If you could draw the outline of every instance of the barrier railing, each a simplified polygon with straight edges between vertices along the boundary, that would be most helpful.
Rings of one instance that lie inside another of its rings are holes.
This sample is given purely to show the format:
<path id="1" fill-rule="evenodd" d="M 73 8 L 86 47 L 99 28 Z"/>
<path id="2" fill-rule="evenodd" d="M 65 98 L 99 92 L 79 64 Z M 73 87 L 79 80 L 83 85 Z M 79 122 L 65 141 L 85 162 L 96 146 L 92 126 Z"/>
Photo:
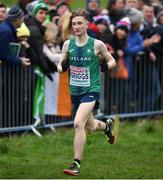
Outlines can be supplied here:
<path id="1" fill-rule="evenodd" d="M 162 93 L 163 85 L 163 73 L 161 69 L 163 68 L 162 58 L 158 58 L 156 62 L 153 62 L 144 55 L 140 57 L 136 57 L 133 62 L 132 67 L 130 67 L 132 71 L 131 71 L 128 79 L 116 79 L 110 76 L 110 72 L 106 72 L 105 79 L 105 92 L 104 90 L 105 97 L 104 114 L 130 114 L 130 115 L 134 112 L 135 116 L 142 115 L 144 111 L 147 116 L 147 112 L 152 112 L 153 116 L 155 111 L 159 111 L 163 110 L 163 97 Z"/>
<path id="2" fill-rule="evenodd" d="M 152 62 L 144 56 L 134 60 L 130 79 L 116 79 L 110 76 L 110 71 L 102 73 L 101 77 L 102 81 L 101 96 L 101 105 L 99 111 L 98 109 L 96 117 L 100 119 L 106 119 L 110 117 L 114 117 L 116 113 L 119 114 L 120 118 L 125 118 L 140 117 L 158 115 L 163 114 L 163 97 L 162 93 L 163 85 L 163 76 L 162 72 L 163 66 L 163 58 L 158 58 L 156 62 Z M 30 130 L 35 121 L 33 117 L 33 110 L 34 94 L 36 83 L 36 79 L 33 66 L 26 68 L 19 66 L 15 66 L 4 64 L 0 64 L 0 133 L 16 131 L 21 131 Z M 41 127 L 48 128 L 52 126 L 54 127 L 70 125 L 73 123 L 71 116 L 45 115 L 42 122 Z"/>

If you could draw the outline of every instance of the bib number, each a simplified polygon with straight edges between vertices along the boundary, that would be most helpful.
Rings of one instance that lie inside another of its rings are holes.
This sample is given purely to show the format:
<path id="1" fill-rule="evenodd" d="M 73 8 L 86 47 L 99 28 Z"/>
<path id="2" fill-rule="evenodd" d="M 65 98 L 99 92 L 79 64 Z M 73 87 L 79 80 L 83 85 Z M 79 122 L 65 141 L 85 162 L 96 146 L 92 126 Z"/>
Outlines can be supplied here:
<path id="1" fill-rule="evenodd" d="M 90 68 L 88 67 L 80 67 L 70 66 L 70 85 L 76 86 L 89 87 L 90 85 Z"/>

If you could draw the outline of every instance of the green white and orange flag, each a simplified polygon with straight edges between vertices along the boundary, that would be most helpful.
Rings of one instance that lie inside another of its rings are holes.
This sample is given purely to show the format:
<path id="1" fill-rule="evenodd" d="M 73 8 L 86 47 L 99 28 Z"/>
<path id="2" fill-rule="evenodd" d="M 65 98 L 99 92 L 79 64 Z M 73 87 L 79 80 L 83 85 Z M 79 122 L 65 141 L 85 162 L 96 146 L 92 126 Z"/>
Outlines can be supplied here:
<path id="1" fill-rule="evenodd" d="M 60 75 L 61 74 L 57 73 L 52 74 L 53 80 L 54 81 L 51 81 L 41 72 L 39 68 L 37 68 L 35 72 L 38 74 L 38 78 L 36 88 L 35 90 L 34 103 L 33 115 L 35 118 L 40 117 L 43 115 L 47 115 L 66 116 L 71 116 L 71 110 L 72 106 L 71 103 L 71 99 L 69 90 L 68 73 L 69 72 L 66 72 Z"/>

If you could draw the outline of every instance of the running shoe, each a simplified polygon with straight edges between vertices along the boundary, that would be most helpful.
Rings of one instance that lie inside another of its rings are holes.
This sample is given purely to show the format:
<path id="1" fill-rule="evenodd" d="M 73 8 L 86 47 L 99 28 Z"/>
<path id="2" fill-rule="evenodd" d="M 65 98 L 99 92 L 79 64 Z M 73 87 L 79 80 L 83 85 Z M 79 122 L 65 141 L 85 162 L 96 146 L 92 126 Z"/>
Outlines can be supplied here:
<path id="1" fill-rule="evenodd" d="M 68 169 L 64 169 L 63 172 L 68 175 L 74 176 L 78 176 L 80 172 L 80 166 L 75 160 L 70 166 Z"/>
<path id="2" fill-rule="evenodd" d="M 117 117 L 114 119 L 110 119 L 106 120 L 106 127 L 105 134 L 109 143 L 112 144 L 114 144 L 116 140 L 116 135 L 118 131 L 119 127 L 119 118 Z"/>

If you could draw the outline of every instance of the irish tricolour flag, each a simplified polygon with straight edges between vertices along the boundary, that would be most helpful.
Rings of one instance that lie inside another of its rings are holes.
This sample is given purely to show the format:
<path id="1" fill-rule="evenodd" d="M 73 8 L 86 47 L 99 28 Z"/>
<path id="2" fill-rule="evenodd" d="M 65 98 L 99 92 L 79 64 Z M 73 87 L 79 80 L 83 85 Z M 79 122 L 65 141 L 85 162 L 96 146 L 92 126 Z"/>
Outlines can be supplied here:
<path id="1" fill-rule="evenodd" d="M 35 70 L 38 75 L 38 78 L 35 91 L 34 102 L 34 110 L 33 115 L 35 118 L 39 117 L 43 115 L 48 115 L 67 116 L 71 116 L 71 101 L 69 89 L 68 74 L 68 72 L 64 72 L 63 74 L 56 73 L 52 74 L 53 80 L 54 81 L 51 81 L 41 72 L 39 68 Z"/>

